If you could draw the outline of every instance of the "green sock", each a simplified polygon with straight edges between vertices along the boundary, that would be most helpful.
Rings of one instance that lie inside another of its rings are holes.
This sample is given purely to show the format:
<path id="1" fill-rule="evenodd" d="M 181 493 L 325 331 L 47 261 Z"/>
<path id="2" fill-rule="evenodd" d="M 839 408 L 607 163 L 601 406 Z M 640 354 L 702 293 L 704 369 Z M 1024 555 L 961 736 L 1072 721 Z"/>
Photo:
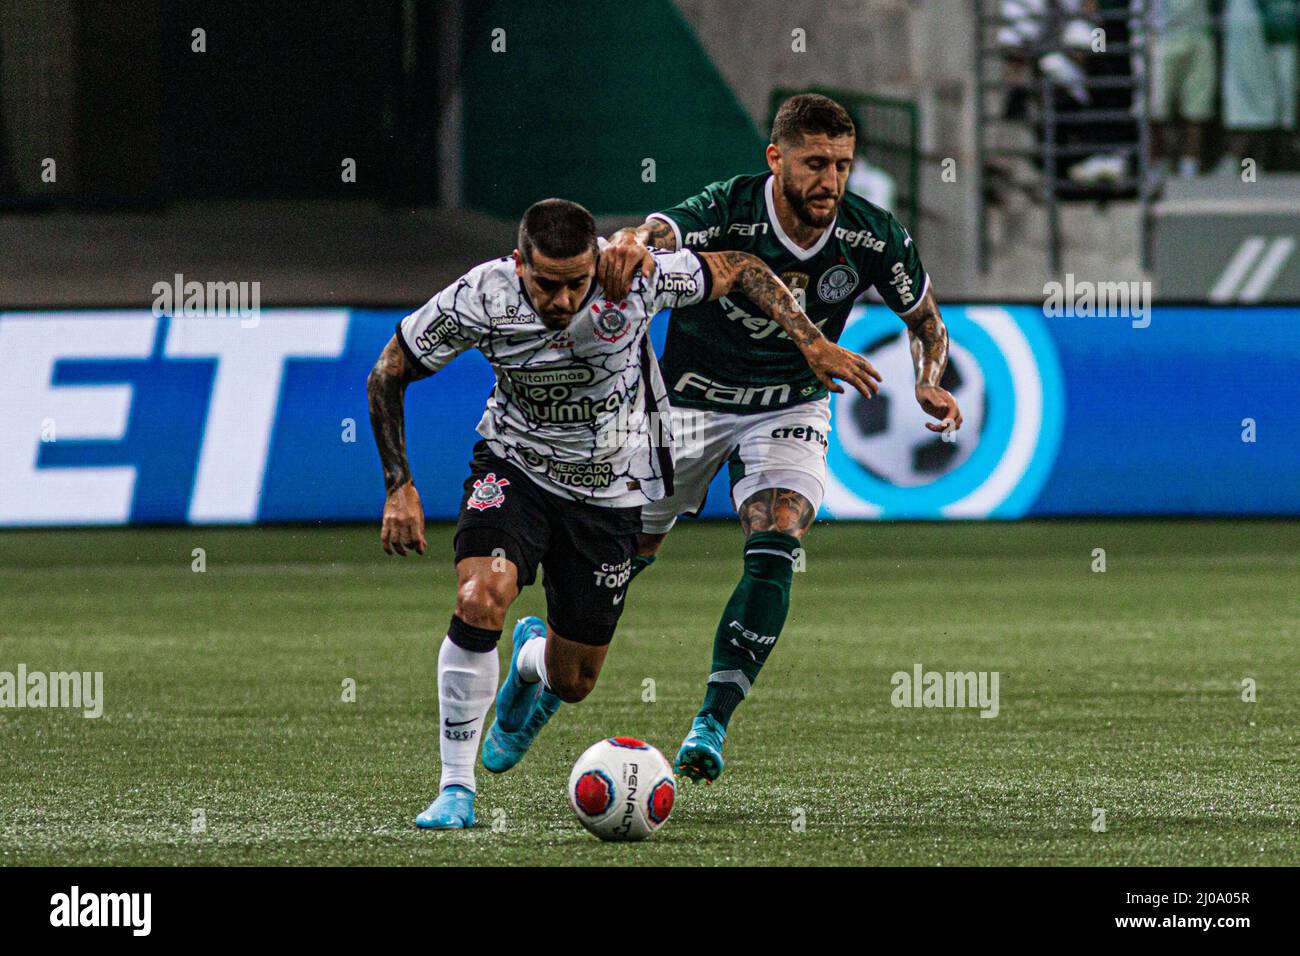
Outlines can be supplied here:
<path id="1" fill-rule="evenodd" d="M 800 547 L 800 539 L 781 531 L 763 531 L 752 534 L 744 545 L 744 573 L 725 608 L 715 634 L 712 666 L 701 714 L 710 714 L 725 728 L 738 704 L 747 694 L 776 643 L 787 616 L 796 550 Z"/>
<path id="2" fill-rule="evenodd" d="M 634 580 L 637 575 L 654 563 L 657 558 L 653 555 L 638 555 L 633 555 L 631 569 L 631 578 L 628 580 Z"/>

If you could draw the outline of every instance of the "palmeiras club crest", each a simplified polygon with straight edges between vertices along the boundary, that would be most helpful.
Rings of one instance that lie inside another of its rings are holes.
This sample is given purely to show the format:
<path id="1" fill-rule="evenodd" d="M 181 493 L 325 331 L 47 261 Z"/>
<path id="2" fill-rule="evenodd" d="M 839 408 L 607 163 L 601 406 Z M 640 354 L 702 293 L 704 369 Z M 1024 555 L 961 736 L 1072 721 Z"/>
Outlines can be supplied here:
<path id="1" fill-rule="evenodd" d="M 615 303 L 606 299 L 603 306 L 596 304 L 591 305 L 592 320 L 594 331 L 597 337 L 605 341 L 612 342 L 616 341 L 629 332 L 631 327 L 631 318 L 622 310 L 626 308 L 627 302 Z"/>
<path id="2" fill-rule="evenodd" d="M 509 480 L 504 478 L 497 478 L 494 473 L 489 472 L 484 478 L 475 480 L 473 484 L 473 490 L 467 503 L 469 508 L 480 510 L 501 506 L 505 500 L 505 493 L 503 489 L 510 484 Z"/>
<path id="3" fill-rule="evenodd" d="M 843 300 L 855 291 L 859 278 L 857 273 L 851 268 L 844 264 L 837 264 L 825 272 L 819 280 L 817 288 L 819 297 L 825 302 L 833 304 Z"/>

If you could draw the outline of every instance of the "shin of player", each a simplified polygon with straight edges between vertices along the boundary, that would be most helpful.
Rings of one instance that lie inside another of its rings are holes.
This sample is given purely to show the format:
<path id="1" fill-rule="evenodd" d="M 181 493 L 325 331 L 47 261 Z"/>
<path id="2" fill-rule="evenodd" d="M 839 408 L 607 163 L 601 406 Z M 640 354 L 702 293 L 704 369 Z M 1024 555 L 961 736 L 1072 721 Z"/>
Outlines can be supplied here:
<path id="1" fill-rule="evenodd" d="M 742 506 L 741 517 L 747 536 L 743 548 L 743 574 L 725 606 L 715 633 L 711 668 L 699 717 L 707 717 L 725 730 L 736 707 L 749 692 L 782 632 L 789 608 L 794 569 L 802 557 L 800 539 L 815 514 L 812 504 L 793 490 L 769 489 L 754 494 Z"/>
<path id="2" fill-rule="evenodd" d="M 505 549 L 497 546 L 493 555 L 464 556 L 457 563 L 458 583 L 456 609 L 439 652 L 437 678 L 438 682 L 441 771 L 439 793 L 476 792 L 475 769 L 480 742 L 486 739 L 484 763 L 496 773 L 513 766 L 561 702 L 578 702 L 587 696 L 595 685 L 607 648 L 568 640 L 551 631 L 536 617 L 526 617 L 515 625 L 513 667 L 498 696 L 498 644 L 508 609 L 519 593 L 519 569 L 515 562 L 502 557 Z M 471 528 L 459 550 L 466 555 L 475 550 L 474 540 L 491 543 L 483 528 Z M 499 697 L 498 720 L 486 738 L 483 731 L 491 703 Z M 426 823 L 432 827 L 440 822 L 430 817 Z"/>

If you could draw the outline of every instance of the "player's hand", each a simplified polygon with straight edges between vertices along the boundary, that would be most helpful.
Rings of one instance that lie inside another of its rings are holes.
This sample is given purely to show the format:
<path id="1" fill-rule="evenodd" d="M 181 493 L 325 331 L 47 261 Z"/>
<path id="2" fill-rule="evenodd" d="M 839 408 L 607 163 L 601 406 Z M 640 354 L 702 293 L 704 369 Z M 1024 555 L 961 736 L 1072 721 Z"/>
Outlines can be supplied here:
<path id="1" fill-rule="evenodd" d="M 916 399 L 926 413 L 935 418 L 940 420 L 939 424 L 926 422 L 926 428 L 934 432 L 942 433 L 960 428 L 963 420 L 958 404 L 954 397 L 944 389 L 937 386 L 918 385 L 915 391 Z"/>
<path id="2" fill-rule="evenodd" d="M 857 353 L 841 347 L 823 337 L 816 340 L 803 351 L 810 368 L 819 380 L 832 392 L 843 393 L 845 389 L 834 380 L 839 379 L 851 385 L 868 400 L 878 393 L 881 375 L 866 358 Z"/>
<path id="3" fill-rule="evenodd" d="M 653 274 L 655 267 L 654 254 L 637 238 L 634 230 L 624 230 L 615 234 L 614 239 L 601 250 L 597 266 L 597 280 L 611 300 L 617 301 L 625 297 L 630 290 L 634 275 L 638 270 L 647 278 Z"/>
<path id="4" fill-rule="evenodd" d="M 426 549 L 424 529 L 425 517 L 420 497 L 413 483 L 409 482 L 393 490 L 388 496 L 384 510 L 381 534 L 381 543 L 386 553 L 405 556 L 409 548 L 423 555 Z"/>

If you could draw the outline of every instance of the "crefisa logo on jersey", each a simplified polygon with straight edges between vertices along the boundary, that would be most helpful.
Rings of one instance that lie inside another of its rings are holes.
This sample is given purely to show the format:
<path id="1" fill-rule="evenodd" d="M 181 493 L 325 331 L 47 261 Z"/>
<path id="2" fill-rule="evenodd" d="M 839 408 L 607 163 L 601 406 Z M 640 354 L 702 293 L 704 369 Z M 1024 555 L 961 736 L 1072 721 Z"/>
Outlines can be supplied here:
<path id="1" fill-rule="evenodd" d="M 721 235 L 722 231 L 721 226 L 713 226 L 706 229 L 687 232 L 683 239 L 683 245 L 687 247 L 707 245 L 711 239 L 716 238 Z"/>
<path id="2" fill-rule="evenodd" d="M 856 308 L 840 339 L 841 346 L 865 355 L 883 375 L 880 394 L 868 402 L 852 390 L 833 396 L 833 428 L 829 437 L 826 508 L 834 517 L 895 519 L 1016 518 L 1032 509 L 1054 465 L 1064 423 L 1064 385 L 1056 348 L 1039 311 L 1030 307 L 950 306 L 943 311 L 950 334 L 949 364 L 940 384 L 957 398 L 965 420 L 961 430 L 938 436 L 924 427 L 929 418 L 915 401 L 913 368 L 907 333 L 889 310 Z"/>
<path id="3" fill-rule="evenodd" d="M 913 291 L 913 281 L 901 262 L 895 262 L 892 268 L 892 276 L 890 282 L 895 288 L 903 306 L 909 306 L 915 301 L 915 295 Z"/>
<path id="4" fill-rule="evenodd" d="M 489 508 L 499 507 L 505 502 L 505 493 L 503 489 L 510 484 L 509 479 L 499 478 L 490 471 L 484 478 L 474 480 L 473 491 L 468 500 L 468 507 L 477 510 L 485 510 Z"/>
<path id="5" fill-rule="evenodd" d="M 833 304 L 842 301 L 854 292 L 858 284 L 858 275 L 854 270 L 846 265 L 838 264 L 826 271 L 821 277 L 818 283 L 817 289 L 819 297 L 825 302 Z"/>
<path id="6" fill-rule="evenodd" d="M 606 299 L 603 307 L 599 304 L 593 304 L 591 308 L 593 327 L 596 336 L 604 341 L 613 342 L 621 338 L 631 330 L 631 319 L 623 310 L 626 306 L 626 302 L 616 303 Z"/>
<path id="7" fill-rule="evenodd" d="M 834 234 L 837 240 L 852 247 L 864 247 L 878 253 L 883 252 L 885 248 L 885 242 L 879 239 L 868 229 L 849 231 L 842 227 L 836 227 Z"/>

